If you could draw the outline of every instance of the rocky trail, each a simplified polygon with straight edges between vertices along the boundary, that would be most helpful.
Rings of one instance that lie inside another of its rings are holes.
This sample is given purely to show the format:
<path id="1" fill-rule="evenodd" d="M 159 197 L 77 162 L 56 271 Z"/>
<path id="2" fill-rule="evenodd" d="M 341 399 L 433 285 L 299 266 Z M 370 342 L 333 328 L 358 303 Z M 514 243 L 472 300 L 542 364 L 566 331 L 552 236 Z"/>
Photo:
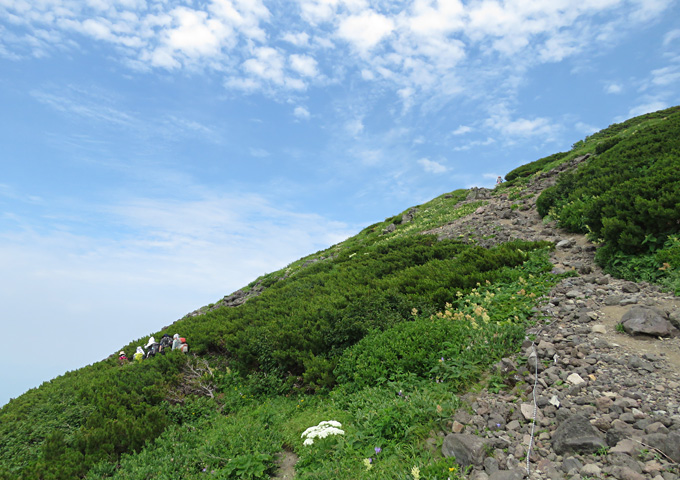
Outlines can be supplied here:
<path id="1" fill-rule="evenodd" d="M 680 480 L 680 315 L 680 299 L 652 285 L 615 279 L 603 273 L 594 262 L 595 246 L 583 236 L 560 231 L 551 223 L 544 224 L 536 211 L 535 200 L 543 189 L 553 184 L 559 171 L 573 167 L 584 158 L 536 178 L 516 200 L 481 189 L 473 190 L 466 201 L 486 201 L 474 214 L 432 231 L 442 238 L 459 238 L 490 246 L 513 238 L 552 241 L 557 246 L 552 259 L 556 271 L 576 270 L 580 276 L 565 279 L 555 287 L 537 314 L 544 319 L 529 331 L 521 354 L 501 361 L 495 366 L 496 374 L 505 379 L 507 387 L 495 394 L 486 389 L 464 395 L 466 407 L 457 412 L 447 431 L 440 433 L 443 455 L 453 456 L 466 468 L 468 478 L 476 480 L 543 479 L 593 479 L 597 478 Z"/>

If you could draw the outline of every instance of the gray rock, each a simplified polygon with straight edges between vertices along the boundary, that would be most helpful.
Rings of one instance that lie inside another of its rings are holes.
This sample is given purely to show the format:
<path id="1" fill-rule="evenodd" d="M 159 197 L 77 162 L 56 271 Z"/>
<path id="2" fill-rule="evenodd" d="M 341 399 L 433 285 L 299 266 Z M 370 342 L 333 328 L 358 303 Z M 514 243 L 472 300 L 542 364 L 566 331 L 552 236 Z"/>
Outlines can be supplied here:
<path id="1" fill-rule="evenodd" d="M 620 304 L 623 299 L 623 297 L 619 295 L 608 295 L 610 296 L 606 297 L 604 301 L 605 305 L 610 306 L 615 306 Z"/>
<path id="2" fill-rule="evenodd" d="M 467 434 L 448 434 L 445 438 L 442 447 L 442 454 L 446 457 L 455 457 L 456 461 L 463 467 L 471 465 L 478 466 L 482 466 L 488 450 L 490 450 L 490 445 L 487 440 L 475 435 Z"/>
<path id="3" fill-rule="evenodd" d="M 484 465 L 484 469 L 487 473 L 488 474 L 492 474 L 498 471 L 499 469 L 499 465 L 498 460 L 492 457 L 488 457 L 486 458 L 485 458 L 483 463 Z"/>
<path id="4" fill-rule="evenodd" d="M 621 323 L 625 331 L 632 335 L 642 334 L 663 337 L 670 336 L 674 328 L 669 321 L 662 317 L 659 313 L 652 309 L 645 307 L 638 306 L 632 308 L 625 313 L 621 319 Z"/>
<path id="5" fill-rule="evenodd" d="M 580 471 L 580 470 L 583 466 L 583 465 L 579 460 L 574 457 L 568 457 L 563 461 L 562 466 L 564 472 L 567 473 L 572 470 Z"/>
<path id="6" fill-rule="evenodd" d="M 650 434 L 643 436 L 643 442 L 657 449 L 667 456 L 675 462 L 680 464 L 680 431 L 675 430 L 668 434 L 658 433 Z"/>
<path id="7" fill-rule="evenodd" d="M 654 365 L 649 362 L 643 360 L 639 357 L 635 356 L 631 356 L 628 361 L 628 366 L 635 369 L 643 370 L 650 373 L 655 370 Z"/>
<path id="8" fill-rule="evenodd" d="M 601 471 L 600 467 L 595 464 L 587 464 L 580 470 L 580 474 L 585 477 L 599 477 L 601 473 Z"/>
<path id="9" fill-rule="evenodd" d="M 392 223 L 385 228 L 382 233 L 385 234 L 387 234 L 395 231 L 396 229 L 396 225 L 393 223 Z"/>
<path id="10" fill-rule="evenodd" d="M 631 456 L 627 454 L 619 453 L 608 454 L 608 461 L 612 466 L 625 467 L 638 473 L 642 473 L 642 469 L 639 463 Z"/>
<path id="11" fill-rule="evenodd" d="M 524 471 L 520 470 L 507 470 L 501 471 L 499 470 L 489 476 L 489 480 L 522 480 L 524 477 Z"/>
<path id="12" fill-rule="evenodd" d="M 669 320 L 674 327 L 680 329 L 680 310 L 673 310 L 668 316 Z"/>
<path id="13" fill-rule="evenodd" d="M 611 471 L 614 477 L 619 480 L 645 480 L 645 478 L 642 474 L 635 471 L 627 467 L 616 467 Z"/>
<path id="14" fill-rule="evenodd" d="M 553 434 L 552 441 L 553 448 L 558 455 L 562 455 L 568 453 L 594 453 L 599 449 L 606 446 L 605 440 L 597 429 L 592 426 L 586 417 L 579 415 L 572 415 L 560 424 Z"/>

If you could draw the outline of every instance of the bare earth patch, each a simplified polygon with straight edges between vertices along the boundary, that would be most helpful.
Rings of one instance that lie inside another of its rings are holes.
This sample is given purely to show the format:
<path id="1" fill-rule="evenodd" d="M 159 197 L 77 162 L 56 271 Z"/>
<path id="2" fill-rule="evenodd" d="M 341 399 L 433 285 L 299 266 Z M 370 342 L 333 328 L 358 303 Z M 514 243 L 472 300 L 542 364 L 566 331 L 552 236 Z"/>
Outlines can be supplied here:
<path id="1" fill-rule="evenodd" d="M 299 459 L 295 453 L 289 450 L 284 450 L 277 454 L 276 464 L 278 468 L 272 479 L 285 479 L 289 480 L 295 477 L 295 466 Z"/>

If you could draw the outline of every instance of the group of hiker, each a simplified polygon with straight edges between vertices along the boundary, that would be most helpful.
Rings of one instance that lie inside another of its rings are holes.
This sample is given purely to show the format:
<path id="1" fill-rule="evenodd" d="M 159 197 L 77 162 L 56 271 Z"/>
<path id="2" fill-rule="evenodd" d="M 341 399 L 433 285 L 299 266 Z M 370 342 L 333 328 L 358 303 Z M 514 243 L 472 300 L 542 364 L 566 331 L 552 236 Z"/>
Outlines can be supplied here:
<path id="1" fill-rule="evenodd" d="M 152 335 L 145 347 L 138 346 L 133 356 L 133 360 L 137 362 L 150 358 L 158 354 L 164 354 L 169 350 L 178 350 L 184 353 L 188 352 L 188 345 L 185 338 L 176 334 L 171 338 L 169 334 L 164 334 L 159 343 L 155 339 Z M 128 359 L 124 351 L 119 352 L 119 361 L 122 363 L 126 363 Z"/>

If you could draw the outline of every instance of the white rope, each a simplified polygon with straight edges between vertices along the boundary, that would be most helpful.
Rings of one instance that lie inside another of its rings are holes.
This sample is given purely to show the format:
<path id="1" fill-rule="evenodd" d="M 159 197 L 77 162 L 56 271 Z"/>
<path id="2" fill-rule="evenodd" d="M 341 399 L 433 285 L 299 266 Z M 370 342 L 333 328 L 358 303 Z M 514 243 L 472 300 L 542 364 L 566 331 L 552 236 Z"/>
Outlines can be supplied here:
<path id="1" fill-rule="evenodd" d="M 533 446 L 534 437 L 537 414 L 537 410 L 536 389 L 538 381 L 538 376 L 539 362 L 534 341 L 532 341 L 532 347 L 535 360 L 535 377 L 532 395 L 533 397 L 533 418 L 531 430 L 530 439 L 526 459 L 526 468 L 527 476 L 531 475 L 530 474 L 530 459 Z"/>

